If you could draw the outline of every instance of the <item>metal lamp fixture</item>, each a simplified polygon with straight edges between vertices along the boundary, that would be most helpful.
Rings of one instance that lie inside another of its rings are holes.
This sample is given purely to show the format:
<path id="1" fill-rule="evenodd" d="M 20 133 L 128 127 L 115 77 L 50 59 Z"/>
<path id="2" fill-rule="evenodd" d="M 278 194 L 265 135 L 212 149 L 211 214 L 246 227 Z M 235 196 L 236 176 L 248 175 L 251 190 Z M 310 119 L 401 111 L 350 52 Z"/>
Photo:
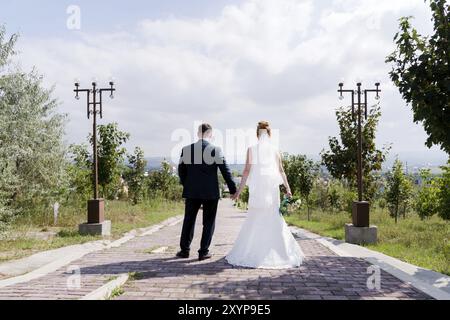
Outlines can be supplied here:
<path id="1" fill-rule="evenodd" d="M 355 121 L 355 108 L 357 108 L 357 138 L 358 142 L 357 155 L 357 173 L 358 195 L 358 202 L 354 203 L 353 216 L 353 225 L 360 227 L 369 227 L 369 208 L 368 203 L 363 201 L 363 167 L 362 152 L 363 154 L 362 145 L 362 108 L 364 108 L 364 119 L 367 120 L 368 114 L 368 93 L 376 93 L 375 99 L 380 100 L 380 82 L 375 82 L 375 89 L 362 89 L 362 81 L 358 78 L 356 85 L 356 89 L 350 90 L 344 89 L 344 83 L 342 80 L 339 84 L 339 88 L 338 93 L 340 94 L 339 99 L 344 100 L 344 93 L 351 93 L 351 98 L 352 116 Z M 356 102 L 354 101 L 356 96 Z"/>
<path id="2" fill-rule="evenodd" d="M 99 199 L 98 186 L 98 163 L 97 140 L 97 115 L 103 118 L 103 93 L 107 92 L 110 93 L 110 98 L 114 98 L 114 93 L 116 90 L 114 87 L 115 83 L 112 79 L 109 83 L 110 88 L 98 88 L 96 79 L 92 79 L 92 88 L 80 89 L 80 80 L 75 80 L 75 97 L 78 101 L 80 98 L 79 93 L 86 93 L 87 99 L 87 118 L 90 119 L 92 114 L 93 120 L 93 127 L 92 131 L 93 137 L 93 199 L 88 201 L 88 223 L 102 223 L 104 220 L 104 199 Z"/>

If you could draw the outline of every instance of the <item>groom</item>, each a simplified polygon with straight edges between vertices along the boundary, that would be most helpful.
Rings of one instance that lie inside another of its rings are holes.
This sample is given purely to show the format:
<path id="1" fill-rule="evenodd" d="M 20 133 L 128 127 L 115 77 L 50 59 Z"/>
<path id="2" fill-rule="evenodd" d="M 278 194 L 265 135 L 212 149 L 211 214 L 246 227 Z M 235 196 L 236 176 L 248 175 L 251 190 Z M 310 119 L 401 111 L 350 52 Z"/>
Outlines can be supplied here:
<path id="1" fill-rule="evenodd" d="M 185 198 L 185 214 L 180 243 L 181 251 L 176 254 L 177 258 L 189 258 L 190 247 L 194 234 L 194 229 L 197 216 L 199 209 L 203 206 L 203 230 L 199 255 L 199 261 L 210 259 L 209 249 L 214 231 L 218 202 L 220 197 L 219 190 L 218 173 L 218 167 L 227 184 L 231 195 L 236 194 L 236 186 L 233 180 L 232 175 L 220 148 L 216 147 L 207 141 L 212 137 L 212 129 L 211 125 L 205 123 L 200 126 L 198 132 L 199 141 L 183 148 L 178 168 L 178 172 L 183 189 L 183 198 Z"/>

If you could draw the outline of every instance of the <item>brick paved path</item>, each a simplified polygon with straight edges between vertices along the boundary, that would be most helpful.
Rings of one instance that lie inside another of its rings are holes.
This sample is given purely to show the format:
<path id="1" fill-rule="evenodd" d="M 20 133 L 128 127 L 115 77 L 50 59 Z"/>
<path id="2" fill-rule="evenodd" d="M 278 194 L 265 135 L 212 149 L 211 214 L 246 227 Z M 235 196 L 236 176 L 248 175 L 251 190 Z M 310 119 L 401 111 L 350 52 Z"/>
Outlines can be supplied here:
<path id="1" fill-rule="evenodd" d="M 70 265 L 80 267 L 81 277 L 81 288 L 68 288 L 67 283 L 71 273 L 65 268 L 27 283 L 19 284 L 0 289 L 0 299 L 78 299 L 106 283 L 121 273 L 136 272 L 136 276 L 124 286 L 124 293 L 115 299 L 345 299 L 431 299 L 425 294 L 385 272 L 381 270 L 381 290 L 368 290 L 367 283 L 369 263 L 361 259 L 337 256 L 327 248 L 315 241 L 300 237 L 298 241 L 306 256 L 303 265 L 299 269 L 283 270 L 259 270 L 229 266 L 223 258 L 230 249 L 246 216 L 234 209 L 229 201 L 221 201 L 216 230 L 211 250 L 214 255 L 213 259 L 198 263 L 195 255 L 201 231 L 201 213 L 199 217 L 193 247 L 193 256 L 186 260 L 173 259 L 178 247 L 181 224 L 167 227 L 152 235 L 135 238 L 119 247 L 89 254 Z M 157 248 L 163 248 L 162 253 L 151 253 Z"/>

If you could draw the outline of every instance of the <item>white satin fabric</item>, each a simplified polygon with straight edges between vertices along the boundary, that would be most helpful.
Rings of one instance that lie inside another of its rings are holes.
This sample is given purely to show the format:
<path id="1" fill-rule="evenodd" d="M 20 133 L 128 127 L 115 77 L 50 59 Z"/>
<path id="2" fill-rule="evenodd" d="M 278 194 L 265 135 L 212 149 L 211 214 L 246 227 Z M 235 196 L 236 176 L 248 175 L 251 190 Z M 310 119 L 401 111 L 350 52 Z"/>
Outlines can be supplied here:
<path id="1" fill-rule="evenodd" d="M 250 148 L 252 163 L 249 177 L 247 181 L 250 194 L 248 208 L 248 216 L 231 251 L 226 258 L 227 262 L 233 265 L 255 268 L 276 269 L 291 268 L 300 266 L 304 256 L 303 252 L 290 231 L 283 217 L 279 214 L 280 198 L 280 191 L 279 187 L 283 182 L 279 168 L 279 154 L 277 149 L 272 145 L 268 133 L 263 133 L 260 137 L 257 145 Z"/>

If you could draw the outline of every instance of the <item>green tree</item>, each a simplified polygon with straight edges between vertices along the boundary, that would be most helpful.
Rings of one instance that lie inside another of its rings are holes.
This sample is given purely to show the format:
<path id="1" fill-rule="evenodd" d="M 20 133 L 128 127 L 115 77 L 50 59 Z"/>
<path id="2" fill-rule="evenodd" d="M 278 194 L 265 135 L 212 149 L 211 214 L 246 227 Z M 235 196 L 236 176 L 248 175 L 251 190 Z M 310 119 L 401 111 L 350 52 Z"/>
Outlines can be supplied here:
<path id="1" fill-rule="evenodd" d="M 129 196 L 135 205 L 141 202 L 144 196 L 145 182 L 145 171 L 147 164 L 147 162 L 144 157 L 144 153 L 142 149 L 136 146 L 134 154 L 128 155 L 129 168 L 125 176 L 129 189 Z"/>
<path id="2" fill-rule="evenodd" d="M 339 187 L 335 182 L 331 182 L 328 191 L 328 201 L 332 209 L 332 211 L 335 209 L 339 210 L 341 207 L 341 195 L 339 191 L 340 188 Z"/>
<path id="3" fill-rule="evenodd" d="M 442 167 L 443 173 L 441 180 L 440 178 L 438 195 L 439 201 L 439 215 L 442 219 L 446 220 L 450 220 L 450 160 L 447 165 Z"/>
<path id="4" fill-rule="evenodd" d="M 318 175 L 319 166 L 315 162 L 303 155 L 291 155 L 285 154 L 283 158 L 283 164 L 289 184 L 291 188 L 292 193 L 298 195 L 304 199 L 307 207 L 308 220 L 310 220 L 310 212 L 311 202 L 310 196 L 314 186 L 314 183 Z"/>
<path id="5" fill-rule="evenodd" d="M 102 188 L 102 193 L 105 198 L 112 199 L 115 197 L 118 191 L 118 185 L 123 168 L 124 156 L 127 150 L 122 145 L 127 142 L 130 136 L 129 133 L 118 130 L 118 123 L 110 123 L 110 124 L 98 126 L 98 174 L 99 184 Z M 92 143 L 92 135 L 90 139 Z"/>
<path id="6" fill-rule="evenodd" d="M 339 180 L 344 179 L 352 189 L 357 189 L 357 124 L 352 115 L 352 110 L 349 108 L 340 108 L 336 111 L 336 115 L 340 130 L 340 140 L 336 137 L 329 137 L 329 144 L 330 150 L 327 151 L 323 150 L 321 154 L 322 160 L 322 164 L 326 166 L 332 177 Z M 379 104 L 369 109 L 367 120 L 363 122 L 362 136 L 363 138 L 362 153 L 363 165 L 363 184 L 365 196 L 368 200 L 372 200 L 376 192 L 376 171 L 380 171 L 388 153 L 389 148 L 386 147 L 382 150 L 377 149 L 375 143 L 375 139 L 377 127 L 381 114 Z"/>
<path id="7" fill-rule="evenodd" d="M 15 46 L 17 42 L 18 36 L 18 34 L 13 34 L 8 38 L 6 34 L 6 29 L 4 25 L 0 25 L 0 73 L 3 73 L 5 69 L 10 63 L 11 59 L 16 53 L 14 49 Z"/>
<path id="8" fill-rule="evenodd" d="M 74 198 L 80 203 L 83 203 L 92 197 L 93 189 L 92 158 L 88 151 L 88 147 L 85 143 L 80 145 L 71 145 L 69 149 L 70 151 L 71 162 L 68 168 L 69 181 L 70 187 L 74 192 L 72 196 Z"/>
<path id="9" fill-rule="evenodd" d="M 9 156 L 10 148 L 4 141 L 0 140 L 0 232 L 4 231 L 13 220 L 17 213 L 12 205 L 13 201 L 12 196 L 19 183 L 18 180 L 18 176 L 14 174 L 13 164 Z M 4 105 L 6 102 L 4 98 L 5 94 L 4 89 L 7 85 L 7 80 L 10 81 L 10 77 L 5 76 L 4 70 L 9 64 L 11 57 L 15 54 L 14 47 L 17 40 L 17 35 L 13 34 L 8 40 L 6 37 L 6 31 L 4 27 L 0 25 L 0 129 L 9 122 L 8 116 L 4 111 Z"/>
<path id="10" fill-rule="evenodd" d="M 434 215 L 438 212 L 439 204 L 438 192 L 439 190 L 438 184 L 438 180 L 432 177 L 430 170 L 421 170 L 420 174 L 422 181 L 422 185 L 416 197 L 415 202 L 415 209 L 417 213 L 422 220 L 430 217 Z"/>
<path id="11" fill-rule="evenodd" d="M 406 102 L 411 105 L 414 115 L 414 123 L 422 122 L 428 136 L 426 146 L 440 145 L 443 150 L 450 154 L 450 76 L 449 68 L 450 54 L 450 17 L 449 2 L 445 0 L 429 0 L 432 13 L 432 20 L 434 24 L 434 33 L 429 37 L 421 36 L 416 29 L 411 26 L 411 17 L 404 17 L 400 19 L 400 30 L 395 36 L 394 40 L 397 47 L 395 51 L 387 57 L 386 62 L 393 65 L 390 77 L 399 90 Z"/>
<path id="12" fill-rule="evenodd" d="M 12 166 L 8 164 L 7 159 L 3 158 L 3 155 L 0 155 L 0 233 L 4 231 L 14 219 L 17 213 L 17 211 L 13 208 L 12 203 L 12 195 L 14 190 L 17 183 L 17 178 L 12 171 Z M 0 152 L 3 150 L 0 148 Z"/>
<path id="13" fill-rule="evenodd" d="M 58 103 L 52 96 L 52 90 L 45 89 L 42 83 L 42 78 L 36 70 L 26 73 L 10 64 L 17 36 L 14 35 L 5 41 L 6 33 L 4 27 L 0 27 L 0 174 L 0 213 L 4 217 L 11 216 L 12 211 L 16 214 L 30 214 L 48 207 L 52 202 L 61 197 L 66 188 L 66 149 L 63 142 L 63 138 L 66 116 L 57 112 Z M 3 222 L 9 219 L 0 217 Z"/>
<path id="14" fill-rule="evenodd" d="M 387 175 L 387 186 L 385 196 L 386 202 L 391 216 L 395 218 L 395 223 L 397 223 L 400 210 L 405 204 L 411 196 L 412 190 L 412 184 L 403 171 L 403 164 L 397 159 L 394 164 L 392 169 Z"/>
<path id="15" fill-rule="evenodd" d="M 330 208 L 331 204 L 329 200 L 329 187 L 327 182 L 319 178 L 315 180 L 315 182 L 311 193 L 314 204 L 315 207 L 319 207 L 322 211 L 326 211 Z"/>
<path id="16" fill-rule="evenodd" d="M 169 200 L 181 200 L 181 192 L 182 188 L 179 182 L 179 178 L 175 173 L 169 162 L 163 161 L 160 169 L 150 173 L 148 179 L 148 191 L 149 197 L 155 198 L 160 197 Z"/>

